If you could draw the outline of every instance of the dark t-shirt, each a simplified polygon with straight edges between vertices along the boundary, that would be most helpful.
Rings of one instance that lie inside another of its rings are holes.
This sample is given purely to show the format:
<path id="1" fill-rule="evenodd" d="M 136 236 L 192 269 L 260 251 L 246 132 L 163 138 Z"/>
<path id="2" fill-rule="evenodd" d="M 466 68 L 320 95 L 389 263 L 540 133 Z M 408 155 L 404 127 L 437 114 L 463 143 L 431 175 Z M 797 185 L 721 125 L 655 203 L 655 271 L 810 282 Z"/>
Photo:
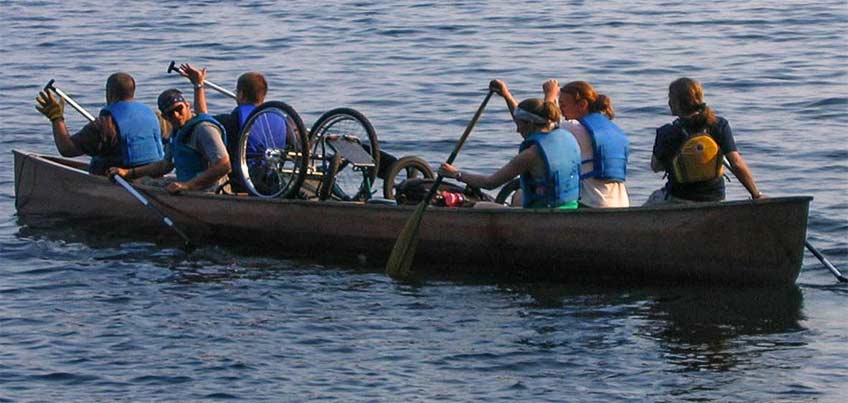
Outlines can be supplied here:
<path id="1" fill-rule="evenodd" d="M 681 127 L 686 126 L 690 133 L 697 133 L 702 128 L 696 127 L 687 119 L 680 118 L 657 129 L 655 143 L 653 149 L 654 155 L 666 169 L 669 176 L 669 180 L 666 186 L 672 196 L 688 200 L 699 201 L 719 201 L 724 199 L 725 195 L 724 177 L 720 177 L 713 180 L 693 183 L 677 183 L 673 178 L 673 173 L 670 168 L 672 160 L 687 137 Z M 717 122 L 708 128 L 708 132 L 721 149 L 723 155 L 737 150 L 730 126 L 726 119 L 717 116 Z"/>
<path id="2" fill-rule="evenodd" d="M 114 166 L 121 166 L 123 160 L 119 142 L 119 137 L 113 121 L 110 115 L 106 114 L 87 124 L 75 134 L 71 136 L 71 140 L 76 147 L 85 154 L 94 157 L 104 157 L 100 164 L 89 167 L 92 174 L 105 175 L 108 168 Z"/>

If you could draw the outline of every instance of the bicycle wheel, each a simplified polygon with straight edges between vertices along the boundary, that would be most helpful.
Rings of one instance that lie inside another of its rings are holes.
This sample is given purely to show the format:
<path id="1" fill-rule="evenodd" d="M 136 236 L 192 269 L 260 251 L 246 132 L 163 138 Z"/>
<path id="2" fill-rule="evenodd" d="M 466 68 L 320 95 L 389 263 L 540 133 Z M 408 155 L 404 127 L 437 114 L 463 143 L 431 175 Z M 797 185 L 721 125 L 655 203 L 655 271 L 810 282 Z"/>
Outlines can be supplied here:
<path id="1" fill-rule="evenodd" d="M 501 189 L 495 198 L 495 202 L 499 204 L 503 204 L 508 206 L 512 206 L 512 198 L 515 192 L 520 189 L 520 180 L 516 178 L 508 182 Z"/>
<path id="2" fill-rule="evenodd" d="M 339 108 L 328 111 L 315 122 L 309 135 L 310 153 L 312 160 L 320 163 L 322 168 L 315 171 L 327 172 L 335 153 L 327 143 L 327 139 L 334 136 L 344 137 L 357 139 L 375 163 L 373 168 L 358 168 L 346 161 L 341 162 L 335 176 L 335 184 L 332 191 L 332 197 L 342 200 L 367 200 L 371 195 L 371 188 L 376 178 L 380 161 L 380 152 L 376 133 L 372 125 L 364 115 L 352 108 Z"/>
<path id="3" fill-rule="evenodd" d="M 433 171 L 428 162 L 417 156 L 406 156 L 399 159 L 389 167 L 385 176 L 383 184 L 383 193 L 385 199 L 395 199 L 395 190 L 399 184 L 406 180 L 420 177 L 433 179 L 435 176 Z"/>
<path id="4" fill-rule="evenodd" d="M 265 198 L 292 198 L 298 195 L 298 191 L 306 175 L 308 160 L 307 134 L 303 122 L 295 110 L 284 102 L 272 101 L 258 106 L 249 116 L 242 130 L 236 154 L 238 171 L 237 176 L 251 195 Z"/>

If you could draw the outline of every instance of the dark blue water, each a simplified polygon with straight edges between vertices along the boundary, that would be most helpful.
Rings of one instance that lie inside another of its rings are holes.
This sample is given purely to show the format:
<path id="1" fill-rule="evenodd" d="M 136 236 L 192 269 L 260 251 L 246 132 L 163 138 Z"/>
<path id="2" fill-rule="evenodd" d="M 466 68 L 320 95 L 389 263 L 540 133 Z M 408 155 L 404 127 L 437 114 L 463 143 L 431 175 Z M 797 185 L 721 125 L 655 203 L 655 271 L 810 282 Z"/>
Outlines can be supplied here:
<path id="1" fill-rule="evenodd" d="M 21 222 L 15 214 L 11 148 L 55 154 L 48 122 L 32 108 L 38 89 L 52 78 L 91 111 L 102 105 L 105 78 L 114 71 L 129 71 L 138 81 L 137 97 L 153 106 L 156 94 L 168 87 L 190 88 L 186 80 L 164 73 L 171 59 L 210 67 L 208 79 L 232 89 L 239 74 L 250 69 L 265 72 L 271 85 L 269 97 L 294 105 L 308 125 L 332 107 L 349 106 L 366 114 L 377 129 L 383 149 L 397 155 L 419 155 L 434 164 L 446 158 L 483 96 L 489 79 L 505 79 L 518 99 L 538 95 L 544 79 L 588 80 L 614 100 L 619 122 L 632 136 L 629 186 L 634 203 L 641 203 L 663 180 L 648 169 L 654 128 L 671 120 L 666 105 L 667 83 L 685 74 L 705 83 L 707 102 L 732 123 L 739 146 L 764 193 L 771 196 L 813 195 L 808 236 L 837 266 L 848 272 L 848 47 L 848 7 L 844 1 L 583 2 L 304 2 L 104 2 L 0 1 L 0 145 L 0 278 L 0 401 L 764 401 L 843 401 L 848 395 L 848 322 L 845 318 L 848 291 L 810 255 L 793 289 L 662 288 L 507 282 L 483 277 L 426 277 L 418 284 L 395 283 L 369 265 L 269 258 L 207 245 L 192 254 L 108 232 L 83 232 L 60 223 L 39 229 Z M 495 99 L 456 162 L 461 167 L 490 173 L 514 154 L 518 141 L 501 100 Z M 209 93 L 211 111 L 230 110 L 231 100 Z M 66 121 L 73 130 L 85 123 L 68 108 Z M 747 196 L 736 181 L 729 185 L 731 200 Z"/>

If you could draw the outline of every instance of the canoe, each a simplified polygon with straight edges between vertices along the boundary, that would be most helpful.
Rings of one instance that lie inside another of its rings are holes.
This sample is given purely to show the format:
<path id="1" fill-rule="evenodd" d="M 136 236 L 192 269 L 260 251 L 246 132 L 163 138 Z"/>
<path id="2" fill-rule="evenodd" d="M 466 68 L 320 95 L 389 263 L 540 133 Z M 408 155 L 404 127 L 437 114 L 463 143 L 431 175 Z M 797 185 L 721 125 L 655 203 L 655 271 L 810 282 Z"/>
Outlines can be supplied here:
<path id="1" fill-rule="evenodd" d="M 469 272 L 551 281 L 592 281 L 598 279 L 616 279 L 641 283 L 681 282 L 689 284 L 716 283 L 739 285 L 794 285 L 802 265 L 810 197 L 799 196 L 688 205 L 613 209 L 533 210 L 506 208 L 430 208 L 422 221 L 414 271 Z M 415 207 L 347 202 L 270 199 L 197 193 L 170 195 L 161 188 L 137 185 L 138 190 L 171 219 L 196 242 L 248 246 L 280 256 L 365 260 L 376 267 L 385 262 L 402 228 Z M 170 237 L 173 233 L 124 189 L 103 177 L 88 174 L 82 162 L 14 150 L 16 208 L 20 218 L 57 217 L 79 226 L 94 225 L 98 230 L 121 231 L 136 236 Z"/>

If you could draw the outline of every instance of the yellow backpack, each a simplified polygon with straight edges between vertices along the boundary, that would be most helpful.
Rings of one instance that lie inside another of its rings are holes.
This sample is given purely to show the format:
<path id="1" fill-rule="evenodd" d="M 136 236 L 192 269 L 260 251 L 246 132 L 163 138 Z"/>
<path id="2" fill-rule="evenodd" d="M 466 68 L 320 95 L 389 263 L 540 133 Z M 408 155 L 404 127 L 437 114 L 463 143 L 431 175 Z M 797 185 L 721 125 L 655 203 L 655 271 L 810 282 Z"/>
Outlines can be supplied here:
<path id="1" fill-rule="evenodd" d="M 723 176 L 723 155 L 719 146 L 706 130 L 692 135 L 683 127 L 683 131 L 687 138 L 681 146 L 672 161 L 672 167 L 675 180 L 680 183 L 691 183 L 711 180 Z"/>

